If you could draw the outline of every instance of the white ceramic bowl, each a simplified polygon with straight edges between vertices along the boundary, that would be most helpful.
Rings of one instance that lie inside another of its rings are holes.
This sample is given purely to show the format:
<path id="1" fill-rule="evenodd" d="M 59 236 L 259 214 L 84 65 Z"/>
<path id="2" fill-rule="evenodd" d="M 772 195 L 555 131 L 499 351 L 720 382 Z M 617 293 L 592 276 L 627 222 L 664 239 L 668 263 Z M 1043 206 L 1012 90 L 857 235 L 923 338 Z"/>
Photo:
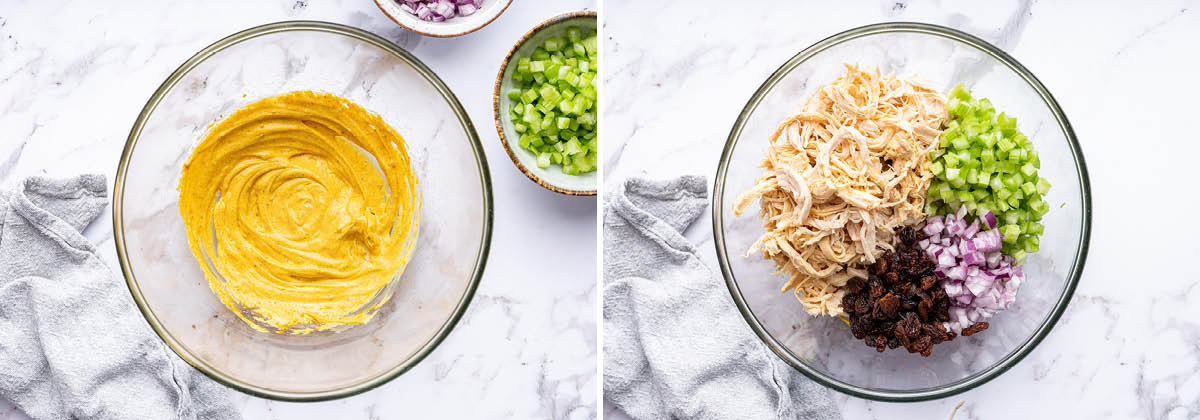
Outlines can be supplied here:
<path id="1" fill-rule="evenodd" d="M 567 27 L 575 26 L 593 32 L 597 30 L 597 13 L 593 11 L 581 11 L 562 14 L 549 19 L 536 26 L 524 35 L 514 46 L 505 59 L 497 75 L 493 95 L 494 116 L 498 134 L 507 153 L 517 168 L 531 180 L 545 188 L 562 194 L 582 196 L 595 196 L 597 189 L 597 171 L 579 175 L 563 174 L 559 165 L 553 165 L 544 169 L 537 167 L 535 154 L 517 146 L 516 141 L 519 136 L 507 111 L 514 102 L 501 92 L 507 92 L 512 84 L 512 75 L 516 67 L 514 58 L 528 56 L 548 39 L 555 36 L 563 36 Z"/>
<path id="2" fill-rule="evenodd" d="M 489 24 L 502 14 L 512 2 L 512 0 L 484 0 L 479 10 L 469 16 L 460 16 L 441 22 L 424 21 L 400 8 L 400 4 L 395 0 L 375 0 L 376 4 L 384 14 L 397 24 L 411 31 L 430 37 L 456 37 L 473 32 Z"/>

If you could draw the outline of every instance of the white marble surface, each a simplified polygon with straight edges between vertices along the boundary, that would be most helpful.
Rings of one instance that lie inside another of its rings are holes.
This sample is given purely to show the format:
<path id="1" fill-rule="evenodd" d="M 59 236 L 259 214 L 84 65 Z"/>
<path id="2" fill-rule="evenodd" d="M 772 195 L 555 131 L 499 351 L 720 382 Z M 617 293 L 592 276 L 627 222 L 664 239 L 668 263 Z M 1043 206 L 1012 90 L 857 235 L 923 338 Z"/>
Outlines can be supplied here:
<path id="1" fill-rule="evenodd" d="M 963 2 L 764 2 L 754 4 L 691 0 L 654 1 L 607 0 L 604 5 L 605 62 L 604 164 L 606 185 L 633 175 L 667 177 L 689 172 L 713 177 L 722 147 L 738 113 L 761 82 L 795 53 L 825 37 L 856 26 L 886 21 L 923 21 L 968 31 L 1006 50 L 1038 76 L 1064 108 L 1080 140 L 1091 171 L 1094 217 L 1089 259 L 1074 299 L 1053 332 L 1015 368 L 977 389 L 950 398 L 922 403 L 878 403 L 838 394 L 845 419 L 948 418 L 956 405 L 963 403 L 955 418 L 1143 418 L 1186 419 L 1200 417 L 1200 285 L 1200 268 L 1187 264 L 1200 254 L 1197 225 L 1188 221 L 1200 201 L 1194 192 L 1192 156 L 1200 152 L 1194 133 L 1193 101 L 1200 89 L 1191 79 L 1200 65 L 1200 17 L 1197 2 L 1035 2 L 1029 1 Z M 704 218 L 686 232 L 715 268 L 710 219 Z M 611 405 L 605 406 L 606 419 L 627 418 Z"/>
<path id="2" fill-rule="evenodd" d="M 459 38 L 432 40 L 404 31 L 389 20 L 369 1 L 92 2 L 76 0 L 66 2 L 6 1 L 0 4 L 0 168 L 0 186 L 7 187 L 29 175 L 63 176 L 84 172 L 104 173 L 111 181 L 129 129 L 148 98 L 171 71 L 198 50 L 233 32 L 268 22 L 296 19 L 326 20 L 364 28 L 409 49 L 442 77 L 466 107 L 484 144 L 491 170 L 495 205 L 493 241 L 487 271 L 469 311 L 445 342 L 417 367 L 380 388 L 355 397 L 323 403 L 279 403 L 235 393 L 234 397 L 248 419 L 407 418 L 530 418 L 582 419 L 597 418 L 595 307 L 595 198 L 571 198 L 542 189 L 517 171 L 500 145 L 492 121 L 491 96 L 495 74 L 507 50 L 528 28 L 557 13 L 597 7 L 594 0 L 548 1 L 520 0 L 488 27 Z M 110 216 L 104 215 L 86 231 L 111 267 L 117 268 Z M 26 418 L 6 402 L 0 400 L 0 418 Z"/>

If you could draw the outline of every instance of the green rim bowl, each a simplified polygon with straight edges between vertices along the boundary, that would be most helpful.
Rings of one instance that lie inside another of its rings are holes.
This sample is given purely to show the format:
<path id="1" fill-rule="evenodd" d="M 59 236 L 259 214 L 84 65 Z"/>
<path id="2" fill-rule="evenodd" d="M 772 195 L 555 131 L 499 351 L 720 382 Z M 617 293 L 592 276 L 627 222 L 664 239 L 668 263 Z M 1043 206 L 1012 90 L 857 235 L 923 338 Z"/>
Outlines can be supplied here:
<path id="1" fill-rule="evenodd" d="M 507 92 L 512 83 L 511 76 L 516 67 L 514 57 L 527 56 L 547 39 L 554 36 L 562 36 L 568 26 L 577 26 L 594 32 L 597 28 L 597 13 L 592 11 L 578 11 L 556 16 L 541 23 L 522 36 L 505 58 L 501 66 L 494 85 L 493 100 L 494 118 L 498 135 L 503 146 L 515 166 L 532 181 L 545 188 L 563 194 L 577 196 L 595 196 L 597 189 L 598 170 L 581 175 L 570 175 L 562 173 L 560 165 L 552 165 L 544 169 L 538 168 L 536 164 L 536 157 L 528 151 L 519 147 L 516 142 L 519 137 L 506 110 L 514 103 L 502 92 Z"/>

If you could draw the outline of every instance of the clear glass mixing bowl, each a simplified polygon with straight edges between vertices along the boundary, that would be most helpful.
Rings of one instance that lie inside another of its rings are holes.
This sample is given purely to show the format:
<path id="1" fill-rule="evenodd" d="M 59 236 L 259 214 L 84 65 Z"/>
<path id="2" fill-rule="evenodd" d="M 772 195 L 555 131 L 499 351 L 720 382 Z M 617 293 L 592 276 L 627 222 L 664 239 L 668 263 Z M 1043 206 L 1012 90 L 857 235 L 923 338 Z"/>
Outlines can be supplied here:
<path id="1" fill-rule="evenodd" d="M 941 26 L 911 23 L 885 23 L 856 28 L 825 39 L 797 54 L 766 80 L 747 103 L 729 135 L 714 182 L 713 215 L 715 242 L 720 267 L 736 305 L 757 335 L 786 362 L 814 380 L 839 391 L 864 398 L 887 401 L 916 401 L 940 398 L 969 390 L 1003 373 L 1030 352 L 1050 331 L 1071 299 L 1086 258 L 1091 220 L 1090 193 L 1087 172 L 1080 146 L 1068 120 L 1050 93 L 1032 74 L 1008 54 L 973 36 Z M 1025 267 L 1027 277 L 1013 307 L 994 316 L 986 332 L 937 345 L 928 359 L 898 349 L 879 354 L 851 335 L 846 324 L 836 318 L 808 316 L 791 293 L 779 293 L 786 279 L 758 253 L 746 256 L 747 250 L 763 233 L 756 206 L 739 217 L 731 210 L 736 197 L 751 187 L 759 175 L 769 135 L 783 119 L 797 110 L 815 87 L 832 82 L 844 69 L 844 62 L 875 68 L 903 77 L 920 76 L 947 90 L 961 82 L 979 97 L 988 97 L 999 110 L 1018 118 L 1019 128 L 1031 139 L 1043 162 L 1040 174 L 1054 185 L 1046 197 L 1052 208 L 1046 216 L 1040 251 L 1030 257 Z"/>
<path id="2" fill-rule="evenodd" d="M 274 399 L 305 401 L 338 398 L 365 391 L 390 380 L 415 365 L 445 338 L 465 311 L 479 283 L 488 254 L 493 211 L 490 177 L 480 140 L 463 107 L 446 85 L 413 55 L 384 39 L 361 30 L 331 23 L 296 21 L 258 26 L 227 37 L 200 51 L 172 74 L 151 97 L 131 131 L 118 168 L 113 197 L 114 232 L 120 264 L 136 304 L 167 345 L 189 363 L 220 382 L 247 393 Z M 189 248 L 178 206 L 178 184 L 183 163 L 211 125 L 252 101 L 296 90 L 322 91 L 338 95 L 376 113 L 404 137 L 422 195 L 420 231 L 411 261 L 385 289 L 393 295 L 370 322 L 342 330 L 300 336 L 254 331 L 216 298 Z"/>

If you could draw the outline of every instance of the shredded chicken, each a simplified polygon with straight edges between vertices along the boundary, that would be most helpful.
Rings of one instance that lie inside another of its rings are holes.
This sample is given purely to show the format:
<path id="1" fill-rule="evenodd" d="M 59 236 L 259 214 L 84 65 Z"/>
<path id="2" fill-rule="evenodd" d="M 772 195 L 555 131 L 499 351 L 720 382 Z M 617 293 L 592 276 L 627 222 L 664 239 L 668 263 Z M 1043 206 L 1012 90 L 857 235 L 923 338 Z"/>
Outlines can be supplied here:
<path id="1" fill-rule="evenodd" d="M 764 257 L 773 260 L 780 272 L 790 276 L 782 291 L 793 291 L 809 314 L 842 316 L 842 287 L 853 277 L 866 278 L 865 266 L 874 262 L 878 256 L 894 247 L 894 228 L 917 223 L 923 218 L 924 199 L 932 177 L 928 170 L 931 151 L 935 148 L 946 118 L 945 98 L 927 82 L 897 79 L 894 75 L 881 76 L 878 69 L 865 71 L 848 64 L 846 73 L 831 84 L 823 86 L 811 95 L 799 112 L 784 120 L 772 135 L 763 166 L 765 170 L 754 187 L 740 196 L 733 208 L 739 216 L 754 200 L 759 200 L 766 233 L 749 249 L 749 254 L 759 249 Z"/>

